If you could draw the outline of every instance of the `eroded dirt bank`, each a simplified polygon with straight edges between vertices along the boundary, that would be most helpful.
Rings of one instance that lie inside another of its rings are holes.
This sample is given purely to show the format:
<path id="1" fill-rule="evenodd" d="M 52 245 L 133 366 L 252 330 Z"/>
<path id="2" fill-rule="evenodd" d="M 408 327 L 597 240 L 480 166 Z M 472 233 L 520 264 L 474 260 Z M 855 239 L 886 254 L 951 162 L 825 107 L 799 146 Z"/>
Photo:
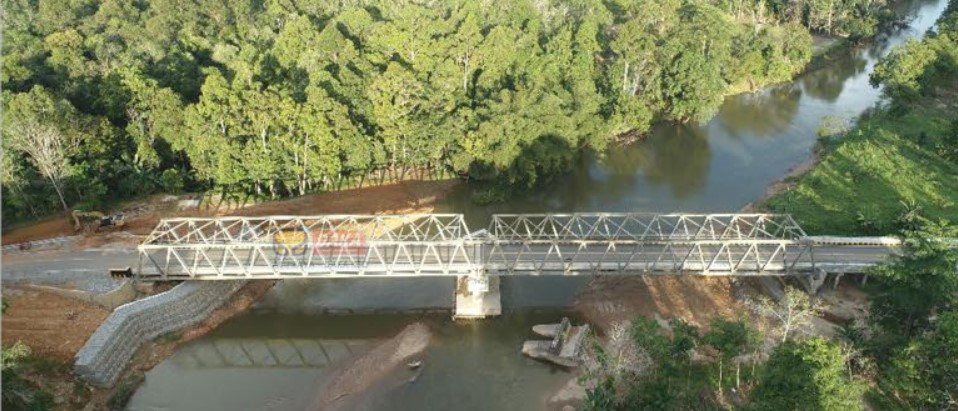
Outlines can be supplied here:
<path id="1" fill-rule="evenodd" d="M 745 308 L 733 297 L 732 281 L 727 278 L 647 276 L 643 277 L 602 277 L 596 279 L 577 296 L 574 308 L 582 313 L 588 321 L 602 328 L 619 321 L 632 319 L 637 315 L 667 319 L 679 317 L 703 327 L 714 317 L 731 315 Z M 453 181 L 439 182 L 414 182 L 312 195 L 283 201 L 222 208 L 204 208 L 182 211 L 157 211 L 141 216 L 125 229 L 136 235 L 147 234 L 161 217 L 184 215 L 197 216 L 236 215 L 364 213 L 403 213 L 431 211 L 436 200 L 441 198 L 457 183 Z M 321 410 L 348 409 L 350 404 L 388 376 L 389 372 L 406 365 L 402 358 L 403 345 L 396 341 L 402 338 L 405 331 L 367 354 L 342 366 L 329 383 L 321 388 L 312 409 Z M 242 312 L 259 297 L 248 294 L 249 301 L 218 311 L 211 320 L 183 332 L 181 336 L 152 343 L 138 354 L 127 376 L 122 379 L 119 387 L 104 392 L 90 391 L 90 403 L 102 405 L 112 396 L 125 389 L 123 383 L 135 388 L 144 373 L 168 357 L 180 343 L 202 336 L 233 315 Z M 806 172 L 816 162 L 814 157 L 793 170 L 786 177 Z M 63 378 L 55 392 L 68 392 L 69 380 Z M 788 184 L 784 176 L 782 181 L 769 187 L 769 194 Z M 86 239 L 86 244 L 98 244 L 99 235 Z M 49 223 L 41 232 L 51 232 Z M 428 336 L 420 351 L 428 346 Z M 20 238 L 29 238 L 28 234 L 20 233 Z M 60 409 L 77 409 L 69 406 Z M 102 409 L 95 406 L 85 409 Z"/>
<path id="2" fill-rule="evenodd" d="M 4 346 L 9 346 L 19 341 L 29 346 L 35 355 L 52 358 L 58 361 L 72 362 L 73 357 L 99 325 L 109 314 L 108 310 L 91 303 L 58 295 L 53 293 L 6 286 L 3 292 L 3 299 L 9 308 L 2 314 L 2 341 Z"/>
<path id="3" fill-rule="evenodd" d="M 821 159 L 821 148 L 817 144 L 808 158 L 791 169 L 779 179 L 768 186 L 761 197 L 743 206 L 739 211 L 743 213 L 755 213 L 767 211 L 765 204 L 769 199 L 779 194 L 787 191 L 795 187 L 797 178 L 807 173 L 819 163 Z"/>
<path id="4" fill-rule="evenodd" d="M 744 308 L 734 297 L 732 287 L 732 279 L 725 277 L 680 276 L 607 276 L 596 278 L 577 296 L 573 308 L 584 316 L 587 321 L 603 329 L 616 322 L 632 320 L 635 316 L 640 315 L 650 318 L 658 317 L 663 319 L 680 318 L 699 326 L 707 325 L 712 318 L 719 316 L 728 316 Z"/>

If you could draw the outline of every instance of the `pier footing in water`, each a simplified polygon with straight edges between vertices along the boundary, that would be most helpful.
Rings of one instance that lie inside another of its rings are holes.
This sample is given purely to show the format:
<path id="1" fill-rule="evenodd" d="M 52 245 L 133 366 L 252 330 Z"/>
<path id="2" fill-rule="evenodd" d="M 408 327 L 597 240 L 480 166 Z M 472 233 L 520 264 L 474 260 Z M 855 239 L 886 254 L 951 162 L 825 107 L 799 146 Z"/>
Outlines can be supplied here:
<path id="1" fill-rule="evenodd" d="M 454 319 L 478 319 L 501 315 L 502 311 L 499 284 L 499 278 L 495 276 L 458 276 L 455 294 L 456 301 Z"/>

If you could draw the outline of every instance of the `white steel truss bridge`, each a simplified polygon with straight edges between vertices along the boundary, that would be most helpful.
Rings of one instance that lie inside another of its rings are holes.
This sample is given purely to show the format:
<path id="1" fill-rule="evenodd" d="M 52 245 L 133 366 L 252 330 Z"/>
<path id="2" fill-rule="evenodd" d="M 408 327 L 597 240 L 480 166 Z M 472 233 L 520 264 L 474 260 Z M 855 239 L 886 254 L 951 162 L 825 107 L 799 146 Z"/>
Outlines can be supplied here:
<path id="1" fill-rule="evenodd" d="M 688 274 L 726 276 L 775 275 L 799 275 L 827 271 L 855 272 L 881 261 L 894 252 L 897 240 L 885 238 L 808 237 L 789 214 L 658 214 L 636 213 L 580 213 L 572 214 L 495 214 L 488 228 L 470 232 L 461 214 L 347 215 L 189 218 L 163 219 L 140 246 L 140 278 L 206 280 L 406 276 L 466 276 L 618 274 Z"/>

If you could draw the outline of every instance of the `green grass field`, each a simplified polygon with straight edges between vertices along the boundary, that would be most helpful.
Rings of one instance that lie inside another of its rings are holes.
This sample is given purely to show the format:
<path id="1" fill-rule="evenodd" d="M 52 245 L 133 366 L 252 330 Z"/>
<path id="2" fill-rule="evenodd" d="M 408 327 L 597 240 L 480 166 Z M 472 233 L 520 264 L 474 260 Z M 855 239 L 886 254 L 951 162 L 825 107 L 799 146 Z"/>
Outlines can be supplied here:
<path id="1" fill-rule="evenodd" d="M 798 178 L 796 186 L 769 199 L 765 206 L 772 211 L 792 213 L 809 234 L 864 235 L 894 234 L 895 221 L 905 208 L 918 206 L 922 215 L 931 219 L 945 218 L 958 224 L 958 162 L 944 159 L 938 153 L 947 136 L 958 131 L 952 123 L 958 110 L 952 97 L 947 100 L 927 97 L 903 109 L 880 109 L 860 120 L 858 126 L 844 135 L 823 140 L 823 159 L 810 172 Z"/>

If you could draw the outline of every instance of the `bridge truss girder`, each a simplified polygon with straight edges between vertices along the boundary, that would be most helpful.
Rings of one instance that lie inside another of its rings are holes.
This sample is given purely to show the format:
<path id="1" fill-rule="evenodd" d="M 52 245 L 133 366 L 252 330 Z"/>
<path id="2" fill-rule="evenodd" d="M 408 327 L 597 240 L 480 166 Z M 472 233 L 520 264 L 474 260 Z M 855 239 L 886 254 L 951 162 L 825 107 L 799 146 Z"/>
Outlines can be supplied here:
<path id="1" fill-rule="evenodd" d="M 362 233 L 366 239 L 392 241 L 443 241 L 469 238 L 470 233 L 461 214 L 408 214 L 404 215 L 330 215 L 308 216 L 226 217 L 204 218 L 182 218 L 162 219 L 142 245 L 168 245 L 175 246 L 219 244 L 248 245 L 274 242 L 274 236 L 285 231 L 296 230 L 317 235 L 348 231 Z"/>
<path id="2" fill-rule="evenodd" d="M 140 247 L 140 276 L 176 279 L 230 279 L 379 276 L 455 276 L 488 274 L 497 275 L 566 275 L 604 273 L 697 272 L 707 275 L 780 275 L 812 271 L 816 267 L 810 242 L 804 240 L 804 233 L 790 216 L 765 214 L 671 214 L 584 213 L 576 214 L 494 215 L 487 234 L 470 234 L 461 214 L 378 216 L 317 216 L 237 217 L 163 220 Z M 336 237 L 345 232 L 356 234 Z"/>
<path id="3" fill-rule="evenodd" d="M 477 268 L 477 248 L 461 214 L 411 214 L 407 215 L 348 215 L 182 218 L 162 220 L 139 248 L 141 259 L 140 276 L 191 279 L 230 279 L 306 277 L 320 275 L 326 277 L 366 275 L 372 276 L 414 275 L 452 275 L 474 272 Z"/>
<path id="4" fill-rule="evenodd" d="M 543 241 L 510 243 L 498 242 L 490 246 L 484 264 L 486 271 L 491 274 L 514 274 L 553 275 L 667 273 L 694 272 L 701 275 L 727 276 L 768 275 L 785 275 L 814 270 L 815 263 L 810 245 L 800 241 L 788 240 L 710 240 L 688 241 L 640 241 L 622 240 L 609 242 L 584 240 L 567 242 Z"/>
<path id="5" fill-rule="evenodd" d="M 322 252 L 312 252 L 285 244 L 211 245 L 189 246 L 140 246 L 141 263 L 149 263 L 141 269 L 141 275 L 191 279 L 235 279 L 321 277 L 470 275 L 481 269 L 478 257 L 480 246 L 477 242 L 458 240 L 454 241 L 425 242 L 369 241 L 361 246 L 346 246 L 329 248 Z"/>
<path id="6" fill-rule="evenodd" d="M 618 241 L 622 240 L 643 241 L 736 240 L 756 239 L 799 240 L 806 234 L 790 215 L 784 214 L 661 214 L 639 213 L 575 213 L 571 214 L 498 214 L 493 216 L 489 231 L 494 238 L 504 241 L 580 241 L 585 240 Z"/>

